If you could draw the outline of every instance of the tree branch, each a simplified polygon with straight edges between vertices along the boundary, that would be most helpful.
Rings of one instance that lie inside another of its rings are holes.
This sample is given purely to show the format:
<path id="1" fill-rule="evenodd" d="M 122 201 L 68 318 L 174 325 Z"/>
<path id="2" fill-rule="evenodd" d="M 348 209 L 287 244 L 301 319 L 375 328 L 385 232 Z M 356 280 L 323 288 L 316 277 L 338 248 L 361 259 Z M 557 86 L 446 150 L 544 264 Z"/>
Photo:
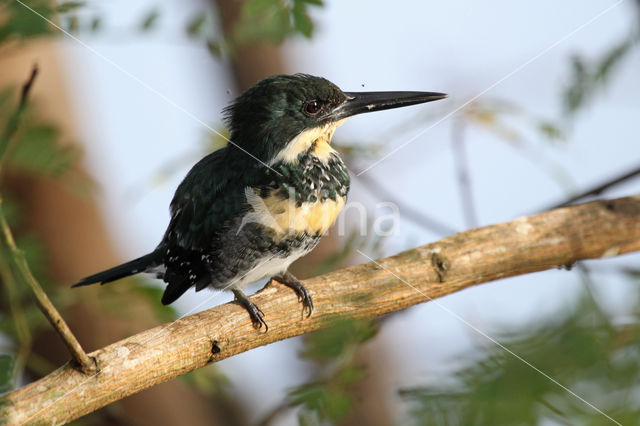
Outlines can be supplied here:
<path id="1" fill-rule="evenodd" d="M 609 179 L 604 182 L 587 189 L 563 201 L 548 207 L 544 210 L 550 210 L 556 208 L 564 207 L 576 202 L 584 199 L 587 197 L 600 195 L 604 191 L 627 181 L 640 175 L 640 167 L 635 167 L 634 169 Z"/>
<path id="2" fill-rule="evenodd" d="M 319 329 L 335 316 L 372 317 L 395 311 L 481 283 L 501 278 L 570 265 L 582 259 L 609 257 L 640 249 L 640 194 L 632 197 L 601 201 L 563 208 L 506 223 L 469 230 L 444 239 L 385 259 L 340 270 L 304 281 L 314 298 L 316 310 L 312 317 L 303 319 L 300 306 L 293 292 L 281 285 L 270 284 L 252 298 L 262 308 L 270 325 L 268 334 L 254 329 L 245 311 L 235 303 L 228 303 L 137 334 L 92 353 L 98 364 L 99 372 L 91 376 L 84 375 L 67 364 L 45 377 L 0 398 L 0 418 L 8 419 L 9 424 L 68 422 L 124 397 L 192 370 L 259 346 Z"/>
<path id="3" fill-rule="evenodd" d="M 399 209 L 402 213 L 402 217 L 420 226 L 429 231 L 442 236 L 450 235 L 454 234 L 458 231 L 448 225 L 433 218 L 404 202 L 394 193 L 388 190 L 379 182 L 372 177 L 371 174 L 355 174 L 354 177 L 362 183 L 364 188 L 379 199 L 393 202 Z"/>
<path id="4" fill-rule="evenodd" d="M 32 273 L 22 250 L 17 247 L 13 235 L 2 210 L 2 199 L 0 196 L 0 232 L 3 234 L 4 242 L 12 255 L 14 263 L 27 284 L 32 289 L 38 306 L 50 323 L 60 336 L 69 351 L 76 362 L 76 367 L 85 374 L 91 374 L 96 372 L 97 368 L 95 362 L 86 354 L 66 323 Z"/>

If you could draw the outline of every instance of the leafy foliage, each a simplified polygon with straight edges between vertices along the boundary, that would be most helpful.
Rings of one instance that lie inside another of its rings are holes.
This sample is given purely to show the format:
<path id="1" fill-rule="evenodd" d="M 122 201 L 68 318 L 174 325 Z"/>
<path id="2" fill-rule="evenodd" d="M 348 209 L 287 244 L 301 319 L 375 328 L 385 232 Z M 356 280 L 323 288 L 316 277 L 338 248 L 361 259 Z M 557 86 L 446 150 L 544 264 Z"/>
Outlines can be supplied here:
<path id="1" fill-rule="evenodd" d="M 569 85 L 564 92 L 564 105 L 565 113 L 570 116 L 576 113 L 580 108 L 584 107 L 605 84 L 609 81 L 615 70 L 640 42 L 640 30 L 636 30 L 611 48 L 606 52 L 601 57 L 590 63 L 580 56 L 575 56 L 572 61 L 572 74 Z"/>
<path id="2" fill-rule="evenodd" d="M 128 290 L 139 295 L 144 299 L 150 301 L 150 304 L 154 311 L 156 318 L 162 321 L 167 322 L 175 320 L 178 316 L 177 312 L 173 307 L 159 303 L 157 302 L 161 299 L 164 289 L 160 287 L 145 284 L 143 280 L 135 280 L 138 281 L 142 281 L 137 283 L 138 285 L 133 286 Z"/>
<path id="3" fill-rule="evenodd" d="M 144 15 L 142 20 L 140 24 L 140 30 L 144 32 L 148 31 L 155 27 L 157 23 L 160 16 L 160 11 L 156 8 L 151 9 L 146 15 Z"/>
<path id="4" fill-rule="evenodd" d="M 79 157 L 77 149 L 70 145 L 65 146 L 59 143 L 60 137 L 58 129 L 53 125 L 35 123 L 30 126 L 26 126 L 15 138 L 7 158 L 9 166 L 25 171 L 31 174 L 54 177 L 59 177 L 69 170 Z"/>
<path id="5" fill-rule="evenodd" d="M 77 9 L 83 6 L 85 6 L 86 2 L 76 1 L 66 1 L 68 2 L 63 2 L 58 5 L 55 10 L 59 13 L 64 13 L 72 11 Z"/>
<path id="6" fill-rule="evenodd" d="M 18 40 L 23 40 L 35 37 L 51 35 L 53 33 L 52 29 L 47 22 L 33 12 L 14 0 L 0 0 L 0 8 L 3 13 L 2 20 L 0 20 L 0 43 Z M 44 0 L 37 0 L 29 2 L 29 7 L 42 16 L 49 18 L 53 16 L 55 12 L 51 2 Z"/>
<path id="7" fill-rule="evenodd" d="M 211 397 L 228 397 L 230 381 L 215 364 L 190 372 L 180 377 L 204 395 Z"/>
<path id="8" fill-rule="evenodd" d="M 640 372 L 640 308 L 636 308 L 633 319 L 624 325 L 617 324 L 607 317 L 590 296 L 586 293 L 571 311 L 562 316 L 549 319 L 534 329 L 513 329 L 500 333 L 499 341 L 507 348 L 531 364 L 533 368 L 498 346 L 494 345 L 480 347 L 461 360 L 464 366 L 457 371 L 450 383 L 435 383 L 422 387 L 400 391 L 401 396 L 412 403 L 412 419 L 415 424 L 480 425 L 515 425 L 544 424 L 551 421 L 561 424 L 611 424 L 610 420 L 535 369 L 538 369 L 623 424 L 633 424 L 640 417 L 640 400 L 637 394 L 637 378 Z"/>
<path id="9" fill-rule="evenodd" d="M 308 11 L 310 6 L 323 6 L 322 0 L 293 0 L 289 1 L 279 0 L 248 0 L 243 7 L 240 20 L 234 31 L 234 37 L 237 42 L 243 43 L 257 41 L 265 41 L 276 44 L 282 42 L 289 34 L 298 33 L 308 38 L 312 36 L 314 27 Z"/>
<path id="10" fill-rule="evenodd" d="M 13 356 L 6 354 L 0 354 L 0 394 L 9 390 L 11 384 L 14 360 Z"/>
<path id="11" fill-rule="evenodd" d="M 318 424 L 326 421 L 335 422 L 345 417 L 353 404 L 353 396 L 351 389 L 364 375 L 363 368 L 355 363 L 354 357 L 359 346 L 374 336 L 378 329 L 371 321 L 351 319 L 337 319 L 330 322 L 328 327 L 313 333 L 308 336 L 303 356 L 317 364 L 320 369 L 315 379 L 290 391 L 289 396 L 289 405 L 300 407 L 299 420 L 302 425 Z"/>

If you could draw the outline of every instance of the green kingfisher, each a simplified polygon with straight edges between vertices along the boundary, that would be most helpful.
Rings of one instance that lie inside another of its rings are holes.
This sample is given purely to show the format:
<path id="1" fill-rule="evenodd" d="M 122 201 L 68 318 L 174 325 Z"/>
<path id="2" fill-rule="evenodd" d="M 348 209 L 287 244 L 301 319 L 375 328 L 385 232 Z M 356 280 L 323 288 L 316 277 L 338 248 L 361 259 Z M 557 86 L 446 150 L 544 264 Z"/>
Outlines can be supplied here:
<path id="1" fill-rule="evenodd" d="M 289 265 L 313 249 L 334 222 L 345 204 L 350 182 L 348 171 L 337 151 L 329 145 L 335 130 L 348 118 L 357 114 L 413 105 L 445 98 L 446 94 L 430 92 L 344 92 L 327 79 L 304 74 L 271 76 L 253 85 L 224 110 L 225 121 L 231 131 L 228 145 L 208 155 L 195 164 L 178 187 L 170 205 L 171 220 L 161 242 L 150 254 L 80 280 L 74 287 L 98 283 L 103 284 L 142 272 L 152 273 L 168 284 L 160 301 L 167 306 L 193 286 L 197 292 L 208 287 L 220 290 L 231 289 L 238 303 L 246 309 L 255 327 L 268 329 L 263 311 L 242 292 L 246 285 L 266 277 L 273 278 L 294 290 L 309 316 L 313 310 L 312 298 L 305 286 L 288 271 Z"/>

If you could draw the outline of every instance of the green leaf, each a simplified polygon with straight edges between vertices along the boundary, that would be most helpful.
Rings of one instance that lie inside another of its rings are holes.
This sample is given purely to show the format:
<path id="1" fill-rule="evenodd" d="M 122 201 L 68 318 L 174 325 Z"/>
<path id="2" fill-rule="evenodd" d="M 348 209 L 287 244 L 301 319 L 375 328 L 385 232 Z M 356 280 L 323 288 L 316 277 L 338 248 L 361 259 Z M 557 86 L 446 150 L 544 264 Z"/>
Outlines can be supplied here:
<path id="1" fill-rule="evenodd" d="M 206 45 L 207 48 L 210 54 L 214 57 L 220 59 L 222 56 L 222 49 L 221 44 L 213 40 L 207 40 Z"/>
<path id="2" fill-rule="evenodd" d="M 56 11 L 59 13 L 65 13 L 70 11 L 75 10 L 83 6 L 85 6 L 86 2 L 76 1 L 68 1 L 70 2 L 65 2 L 60 4 L 56 7 Z"/>
<path id="3" fill-rule="evenodd" d="M 90 25 L 90 29 L 92 32 L 96 32 L 101 28 L 102 22 L 100 17 L 94 17 L 91 21 Z"/>
<path id="4" fill-rule="evenodd" d="M 155 26 L 160 16 L 159 10 L 156 7 L 146 14 L 142 21 L 140 25 L 140 30 L 144 32 L 149 31 Z"/>
<path id="5" fill-rule="evenodd" d="M 0 354 L 0 394 L 7 391 L 11 390 L 11 384 L 13 375 L 14 361 L 14 356 L 7 354 Z"/>
<path id="6" fill-rule="evenodd" d="M 54 177 L 58 177 L 68 170 L 71 165 L 78 159 L 78 153 L 77 149 L 71 146 L 59 146 L 58 141 L 59 136 L 56 127 L 45 125 L 30 125 L 32 126 L 21 130 L 18 137 L 14 140 L 8 156 L 8 163 L 13 167 L 18 168 L 39 175 Z"/>
<path id="7" fill-rule="evenodd" d="M 29 7 L 33 9 L 37 14 L 14 1 L 10 1 L 2 10 L 4 16 L 0 25 L 0 42 L 9 39 L 24 39 L 28 38 L 55 34 L 53 29 L 39 14 L 48 19 L 54 19 L 54 10 L 46 0 L 36 0 L 29 3 Z"/>
<path id="8" fill-rule="evenodd" d="M 188 21 L 186 29 L 187 35 L 190 37 L 195 37 L 199 36 L 202 32 L 204 28 L 206 21 L 207 16 L 205 12 L 199 12 L 193 17 Z"/>
<path id="9" fill-rule="evenodd" d="M 266 41 L 273 44 L 278 44 L 282 42 L 286 36 L 292 32 L 292 25 L 290 17 L 290 10 L 286 5 L 268 0 L 250 0 L 244 4 L 240 20 L 234 29 L 234 38 L 241 43 L 260 41 Z"/>
<path id="10" fill-rule="evenodd" d="M 177 311 L 172 307 L 167 305 L 163 305 L 157 302 L 162 298 L 162 296 L 164 289 L 160 287 L 143 284 L 138 284 L 131 287 L 132 291 L 148 299 L 150 305 L 154 310 L 156 317 L 163 322 L 169 322 L 175 320 L 178 316 Z"/>
<path id="11" fill-rule="evenodd" d="M 69 32 L 74 33 L 78 31 L 79 27 L 79 22 L 78 17 L 74 15 L 69 17 L 64 21 L 66 22 L 65 29 Z"/>
<path id="12" fill-rule="evenodd" d="M 346 319 L 342 318 L 331 321 L 328 327 L 310 334 L 303 355 L 307 358 L 321 362 L 328 362 L 344 353 L 349 348 L 361 344 L 376 335 L 377 329 L 371 321 L 360 319 Z"/>
<path id="13" fill-rule="evenodd" d="M 548 139 L 552 141 L 561 141 L 566 139 L 565 132 L 557 125 L 549 121 L 542 121 L 538 123 L 538 130 Z"/>
<path id="14" fill-rule="evenodd" d="M 292 12 L 293 22 L 294 29 L 304 35 L 305 37 L 310 38 L 313 32 L 313 23 L 311 19 L 307 13 L 305 8 L 300 1 L 296 1 L 294 5 Z"/>
<path id="15" fill-rule="evenodd" d="M 638 38 L 637 33 L 633 33 L 615 45 L 610 49 L 598 60 L 589 63 L 581 57 L 576 57 L 572 58 L 571 81 L 565 90 L 563 96 L 565 112 L 570 115 L 588 103 L 593 97 L 597 90 L 602 88 L 609 79 L 615 68 L 627 57 L 634 47 L 638 46 Z"/>
<path id="16" fill-rule="evenodd" d="M 221 396 L 225 392 L 226 392 L 230 384 L 229 380 L 215 365 L 211 365 L 204 368 L 195 370 L 181 376 L 188 384 L 196 389 L 201 393 L 208 396 L 213 397 Z"/>
<path id="17" fill-rule="evenodd" d="M 321 1 L 307 0 L 294 0 L 292 11 L 293 26 L 296 31 L 308 38 L 311 38 L 314 28 L 314 24 L 308 13 L 308 6 L 321 6 L 323 5 Z"/>

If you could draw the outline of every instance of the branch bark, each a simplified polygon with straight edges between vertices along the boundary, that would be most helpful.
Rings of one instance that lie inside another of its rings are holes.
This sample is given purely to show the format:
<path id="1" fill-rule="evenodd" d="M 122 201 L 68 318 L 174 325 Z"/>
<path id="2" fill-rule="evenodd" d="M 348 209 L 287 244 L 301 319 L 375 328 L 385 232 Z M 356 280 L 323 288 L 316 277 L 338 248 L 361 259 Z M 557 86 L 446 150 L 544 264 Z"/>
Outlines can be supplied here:
<path id="1" fill-rule="evenodd" d="M 336 316 L 371 317 L 395 311 L 487 281 L 559 267 L 568 267 L 582 259 L 610 257 L 640 249 L 640 194 L 632 197 L 593 202 L 559 209 L 505 223 L 470 230 L 388 258 L 340 270 L 304 281 L 314 298 L 317 311 L 308 319 L 302 319 L 301 308 L 293 292 L 281 285 L 270 284 L 252 298 L 262 308 L 271 327 L 268 333 L 253 329 L 245 311 L 233 302 L 142 332 L 94 352 L 99 372 L 91 376 L 84 375 L 68 363 L 44 378 L 6 395 L 0 401 L 0 419 L 7 419 L 9 424 L 61 423 L 70 421 L 126 396 L 195 369 L 259 346 L 319 329 Z"/>

